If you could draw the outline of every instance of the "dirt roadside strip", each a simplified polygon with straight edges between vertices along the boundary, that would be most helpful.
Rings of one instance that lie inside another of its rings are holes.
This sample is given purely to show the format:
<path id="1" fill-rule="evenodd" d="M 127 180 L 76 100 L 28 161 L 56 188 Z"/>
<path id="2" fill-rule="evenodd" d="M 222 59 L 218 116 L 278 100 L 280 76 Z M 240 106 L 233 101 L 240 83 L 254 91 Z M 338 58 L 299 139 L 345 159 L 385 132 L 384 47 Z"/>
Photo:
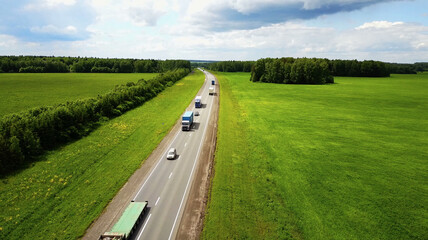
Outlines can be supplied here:
<path id="1" fill-rule="evenodd" d="M 214 113 L 208 123 L 212 130 L 207 132 L 198 164 L 189 195 L 177 233 L 176 239 L 198 239 L 202 230 L 203 220 L 207 201 L 214 156 L 217 131 L 217 124 L 219 104 L 219 89 L 218 82 L 216 79 L 216 91 L 213 109 Z M 173 139 L 176 132 L 181 130 L 181 119 L 178 119 L 175 125 L 137 171 L 133 174 L 108 205 L 97 219 L 90 226 L 82 238 L 84 240 L 91 240 L 98 239 L 100 235 L 112 227 L 119 218 L 140 187 L 142 183 L 165 151 Z M 202 87 L 198 94 L 202 92 Z"/>

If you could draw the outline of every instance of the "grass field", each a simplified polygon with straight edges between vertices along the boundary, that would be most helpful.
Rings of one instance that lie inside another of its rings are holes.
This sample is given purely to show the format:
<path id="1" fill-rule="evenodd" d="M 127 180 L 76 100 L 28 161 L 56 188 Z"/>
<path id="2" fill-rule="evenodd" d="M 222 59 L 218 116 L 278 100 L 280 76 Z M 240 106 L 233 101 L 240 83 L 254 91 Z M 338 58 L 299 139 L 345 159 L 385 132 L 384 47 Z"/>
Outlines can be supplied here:
<path id="1" fill-rule="evenodd" d="M 141 164 L 169 131 L 191 101 L 203 83 L 204 77 L 202 72 L 198 71 L 179 81 L 173 86 L 165 90 L 155 98 L 141 106 L 105 123 L 87 137 L 45 155 L 43 160 L 36 163 L 31 167 L 13 176 L 0 180 L 0 239 L 75 239 L 82 235 L 91 222 L 96 218 L 130 176 Z"/>
<path id="2" fill-rule="evenodd" d="M 220 91 L 220 112 L 217 149 L 211 199 L 209 203 L 202 239 L 428 239 L 428 74 L 408 75 L 394 75 L 390 78 L 335 78 L 336 85 L 283 85 L 263 83 L 250 83 L 248 73 L 219 73 Z"/>
<path id="3" fill-rule="evenodd" d="M 157 73 L 136 73 L 126 74 L 122 73 L 118 74 L 106 73 L 2 73 L 0 76 L 0 116 L 29 109 L 35 107 L 53 105 L 79 99 L 93 97 L 113 89 L 115 85 L 124 84 L 128 82 L 135 82 L 142 78 L 146 79 L 150 79 L 157 75 Z"/>

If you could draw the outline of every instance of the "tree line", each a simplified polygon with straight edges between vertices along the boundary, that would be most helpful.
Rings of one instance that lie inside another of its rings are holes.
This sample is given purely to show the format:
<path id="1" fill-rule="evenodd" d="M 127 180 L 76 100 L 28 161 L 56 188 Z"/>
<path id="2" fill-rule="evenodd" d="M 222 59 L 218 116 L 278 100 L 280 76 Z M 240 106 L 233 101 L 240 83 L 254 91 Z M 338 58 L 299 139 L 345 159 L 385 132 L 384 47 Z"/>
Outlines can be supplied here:
<path id="1" fill-rule="evenodd" d="M 257 82 L 279 83 L 290 84 L 317 84 L 334 83 L 334 79 L 329 68 L 328 62 L 326 59 L 308 58 L 296 58 L 298 59 L 287 57 L 289 58 L 266 58 L 257 60 L 252 69 L 250 81 Z"/>
<path id="2" fill-rule="evenodd" d="M 187 75 L 191 71 L 186 68 L 182 68 L 160 74 L 152 80 L 140 80 L 136 83 L 131 82 L 124 85 L 117 86 L 111 91 L 96 98 L 91 98 L 83 100 L 79 100 L 48 107 L 38 107 L 25 112 L 7 115 L 0 119 L 0 174 L 6 174 L 35 160 L 37 156 L 48 150 L 54 149 L 60 145 L 82 137 L 86 135 L 98 126 L 101 121 L 116 117 L 133 108 L 142 104 L 155 96 L 166 88 Z"/>
<path id="3" fill-rule="evenodd" d="M 331 71 L 334 76 L 362 77 L 390 77 L 390 70 L 387 64 L 383 62 L 370 60 L 365 61 L 349 60 L 326 60 L 329 61 L 329 67 Z"/>
<path id="4" fill-rule="evenodd" d="M 390 69 L 390 73 L 393 74 L 417 74 L 417 72 L 419 72 L 428 71 L 428 63 L 416 63 L 412 64 L 394 63 L 388 63 L 388 68 Z"/>
<path id="5" fill-rule="evenodd" d="M 226 72 L 251 72 L 252 67 L 255 63 L 255 61 L 219 61 L 221 62 L 216 62 L 209 64 L 208 68 L 211 70 L 215 71 Z"/>
<path id="6" fill-rule="evenodd" d="M 24 73 L 28 72 L 37 73 L 60 73 L 69 72 L 92 73 L 158 73 L 173 70 L 179 68 L 186 68 L 191 70 L 191 65 L 189 61 L 185 60 L 158 60 L 150 59 L 146 60 L 136 59 L 117 59 L 95 58 L 65 57 L 30 56 L 0 56 L 0 73 Z"/>
<path id="7" fill-rule="evenodd" d="M 392 74 L 416 74 L 417 72 L 428 71 L 428 63 L 422 62 L 417 62 L 412 64 L 392 63 L 386 63 L 378 61 L 366 60 L 367 61 L 347 60 L 342 60 L 338 59 L 334 60 L 324 59 L 327 63 L 330 71 L 333 76 L 363 77 L 388 77 Z M 256 62 L 254 61 L 222 61 L 220 62 L 205 63 L 202 65 L 198 65 L 214 71 L 227 72 L 251 72 Z M 284 62 L 293 62 L 292 58 L 282 58 Z"/>

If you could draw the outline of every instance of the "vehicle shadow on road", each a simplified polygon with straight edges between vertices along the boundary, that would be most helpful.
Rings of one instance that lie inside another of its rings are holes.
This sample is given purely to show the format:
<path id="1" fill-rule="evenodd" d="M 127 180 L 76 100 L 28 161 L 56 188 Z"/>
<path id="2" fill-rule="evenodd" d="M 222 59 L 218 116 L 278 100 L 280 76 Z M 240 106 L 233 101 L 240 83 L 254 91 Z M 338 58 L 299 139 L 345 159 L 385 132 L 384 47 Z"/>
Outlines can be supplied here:
<path id="1" fill-rule="evenodd" d="M 178 155 L 177 153 L 174 159 L 167 159 L 167 161 L 171 161 L 178 160 L 180 157 L 179 153 Z"/>
<path id="2" fill-rule="evenodd" d="M 192 126 L 192 127 L 191 131 L 195 131 L 199 129 L 200 125 L 200 123 L 198 122 L 194 122 Z"/>

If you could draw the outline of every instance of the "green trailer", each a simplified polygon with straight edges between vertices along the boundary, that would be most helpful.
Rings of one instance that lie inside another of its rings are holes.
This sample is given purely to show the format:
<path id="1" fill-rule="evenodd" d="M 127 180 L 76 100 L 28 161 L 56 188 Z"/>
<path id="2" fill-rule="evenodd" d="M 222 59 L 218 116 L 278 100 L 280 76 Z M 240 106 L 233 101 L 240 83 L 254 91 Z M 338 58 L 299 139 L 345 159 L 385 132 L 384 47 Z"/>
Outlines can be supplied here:
<path id="1" fill-rule="evenodd" d="M 148 201 L 142 202 L 136 202 L 132 201 L 126 209 L 120 218 L 112 228 L 110 231 L 106 232 L 100 236 L 99 240 L 125 240 L 129 238 L 133 233 L 147 209 Z"/>

